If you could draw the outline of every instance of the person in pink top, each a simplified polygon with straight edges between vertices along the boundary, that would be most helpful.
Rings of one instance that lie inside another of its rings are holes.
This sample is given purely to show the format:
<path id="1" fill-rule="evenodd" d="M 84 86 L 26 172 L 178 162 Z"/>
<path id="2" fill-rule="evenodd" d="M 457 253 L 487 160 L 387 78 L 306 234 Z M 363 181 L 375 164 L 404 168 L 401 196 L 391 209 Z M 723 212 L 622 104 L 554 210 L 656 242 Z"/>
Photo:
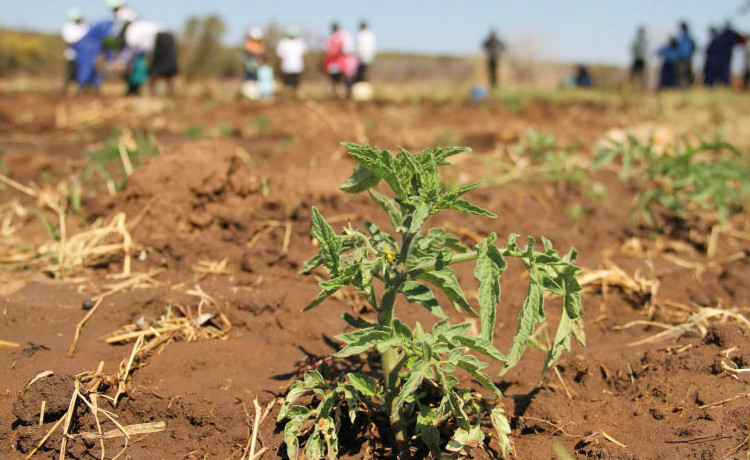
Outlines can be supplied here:
<path id="1" fill-rule="evenodd" d="M 346 71 L 349 63 L 346 55 L 351 54 L 351 39 L 347 31 L 339 28 L 338 23 L 332 23 L 331 35 L 327 39 L 323 63 L 323 69 L 331 77 L 331 92 L 335 95 L 339 94 L 339 87 L 346 83 Z"/>

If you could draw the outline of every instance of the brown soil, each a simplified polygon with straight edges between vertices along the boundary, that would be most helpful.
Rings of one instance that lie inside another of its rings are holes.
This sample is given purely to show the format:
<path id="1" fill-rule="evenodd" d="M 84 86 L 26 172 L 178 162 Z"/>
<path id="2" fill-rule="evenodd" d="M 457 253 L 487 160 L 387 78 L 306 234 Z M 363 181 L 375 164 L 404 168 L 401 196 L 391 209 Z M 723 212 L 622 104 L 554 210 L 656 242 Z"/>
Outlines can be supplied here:
<path id="1" fill-rule="evenodd" d="M 109 345 L 102 339 L 126 324 L 161 316 L 171 304 L 194 310 L 199 308 L 198 286 L 234 326 L 224 340 L 177 341 L 152 354 L 134 371 L 126 392 L 115 408 L 101 400 L 122 425 L 165 421 L 166 431 L 131 437 L 127 458 L 240 458 L 248 442 L 254 397 L 264 405 L 282 393 L 305 366 L 318 364 L 337 347 L 332 337 L 345 330 L 341 311 L 370 315 L 354 297 L 330 300 L 306 315 L 299 310 L 317 294 L 317 279 L 297 274 L 301 263 L 316 252 L 310 237 L 310 207 L 314 205 L 338 227 L 370 220 L 387 227 L 383 214 L 363 196 L 346 195 L 336 190 L 354 165 L 338 142 L 354 141 L 414 149 L 449 141 L 475 148 L 458 161 L 448 179 L 462 183 L 488 174 L 487 159 L 515 145 L 528 129 L 556 134 L 563 144 L 577 142 L 590 148 L 606 131 L 654 121 L 636 107 L 533 103 L 517 114 L 496 103 L 478 107 L 455 103 L 436 104 L 323 102 L 258 104 L 144 101 L 133 102 L 57 99 L 48 95 L 4 95 L 0 115 L 0 146 L 10 176 L 22 183 L 63 178 L 85 167 L 81 153 L 94 147 L 116 127 L 155 131 L 163 152 L 137 168 L 121 192 L 112 198 L 96 178 L 85 184 L 82 215 L 69 215 L 71 229 L 82 229 L 99 218 L 126 212 L 134 242 L 133 272 L 160 270 L 152 283 L 108 296 L 84 328 L 73 358 L 67 355 L 76 325 L 86 314 L 83 302 L 106 290 L 122 267 L 121 258 L 97 265 L 62 281 L 29 271 L 0 271 L 0 339 L 21 344 L 18 348 L 0 346 L 0 458 L 23 458 L 67 410 L 76 376 L 104 364 L 104 374 L 114 374 L 133 345 Z M 742 307 L 750 306 L 750 243 L 739 238 L 720 237 L 713 260 L 705 254 L 705 227 L 671 233 L 678 243 L 649 258 L 625 243 L 635 237 L 650 250 L 666 239 L 650 240 L 647 232 L 629 222 L 629 204 L 636 191 L 605 170 L 593 176 L 608 187 L 608 198 L 599 201 L 576 188 L 539 183 L 506 188 L 486 186 L 471 193 L 470 200 L 500 215 L 496 221 L 453 214 L 433 222 L 479 233 L 497 232 L 502 242 L 510 232 L 549 237 L 560 251 L 578 248 L 580 265 L 593 270 L 614 263 L 628 274 L 658 280 L 658 289 L 633 294 L 616 286 L 588 288 L 584 297 L 587 345 L 562 356 L 557 372 L 540 375 L 544 354 L 531 348 L 516 369 L 499 379 L 497 366 L 489 370 L 506 395 L 504 404 L 512 419 L 512 439 L 519 459 L 556 459 L 552 446 L 557 442 L 580 459 L 740 459 L 745 455 L 750 414 L 747 373 L 731 374 L 724 366 L 750 367 L 750 339 L 747 328 L 733 321 L 708 321 L 704 338 L 694 331 L 677 339 L 628 346 L 663 330 L 654 326 L 617 327 L 636 320 L 672 322 L 676 305 Z M 512 265 L 504 277 L 496 342 L 501 350 L 508 348 L 525 288 L 522 271 Z M 386 435 L 366 424 L 347 428 L 343 458 L 384 458 L 390 451 Z M 260 429 L 259 443 L 271 449 L 261 458 L 275 458 L 285 453 L 274 410 Z M 29 246 L 43 242 L 48 235 L 31 212 L 16 233 Z M 72 458 L 100 458 L 100 443 L 72 437 L 67 453 Z M 226 139 L 185 141 L 184 131 L 194 125 L 209 133 L 222 122 L 231 126 Z M 79 408 L 69 433 L 97 431 L 91 413 Z M 33 458 L 58 458 L 61 435 L 56 431 Z M 15 199 L 30 207 L 33 200 L 7 187 L 0 190 L 2 204 Z M 405 321 L 431 323 L 422 311 L 398 305 Z M 201 262 L 226 260 L 224 274 L 200 273 Z M 457 270 L 471 300 L 474 280 L 469 267 Z M 581 203 L 585 216 L 576 224 L 565 214 L 567 206 Z M 121 437 L 105 442 L 109 459 L 124 445 Z M 708 267 L 699 271 L 674 263 L 674 257 Z M 471 455 L 486 459 L 498 446 L 492 441 L 487 454 L 476 450 Z M 331 362 L 320 366 L 332 374 L 345 363 Z M 55 373 L 26 386 L 35 376 L 48 369 Z M 555 301 L 549 303 L 551 328 L 556 324 Z M 47 405 L 42 426 L 38 425 L 41 400 Z M 86 122 L 70 121 L 75 113 L 88 113 Z M 114 396 L 114 384 L 107 382 L 107 395 Z M 739 215 L 732 224 L 747 225 Z"/>

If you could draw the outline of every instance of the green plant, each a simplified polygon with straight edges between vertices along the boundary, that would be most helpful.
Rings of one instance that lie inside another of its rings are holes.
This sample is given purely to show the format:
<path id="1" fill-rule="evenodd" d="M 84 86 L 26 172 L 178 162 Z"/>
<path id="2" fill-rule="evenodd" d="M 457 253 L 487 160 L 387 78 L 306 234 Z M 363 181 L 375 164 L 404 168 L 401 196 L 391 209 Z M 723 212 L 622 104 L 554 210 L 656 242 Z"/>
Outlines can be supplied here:
<path id="1" fill-rule="evenodd" d="M 470 149 L 458 147 L 426 149 L 414 155 L 402 149 L 397 155 L 367 146 L 344 144 L 358 164 L 341 189 L 349 193 L 366 192 L 387 213 L 399 239 L 368 222 L 364 231 L 349 226 L 337 235 L 317 209 L 312 207 L 312 234 L 320 244 L 320 252 L 303 266 L 303 273 L 323 264 L 330 278 L 320 283 L 321 293 L 303 310 L 308 311 L 344 287 L 353 286 L 377 314 L 377 323 L 343 313 L 343 318 L 354 330 L 336 337 L 345 345 L 333 358 L 343 358 L 375 352 L 383 369 L 370 375 L 349 371 L 328 382 L 318 370 L 311 370 L 290 387 L 277 421 L 286 420 L 284 435 L 289 459 L 298 459 L 301 441 L 306 438 L 305 459 L 338 456 L 338 431 L 345 416 L 353 421 L 363 409 L 369 416 L 386 418 L 400 458 L 409 458 L 409 439 L 415 434 L 437 459 L 442 448 L 455 452 L 482 445 L 485 438 L 481 423 L 490 420 L 503 453 L 510 451 L 510 427 L 502 408 L 492 400 L 503 396 L 490 377 L 481 370 L 489 365 L 479 357 L 504 363 L 503 374 L 517 364 L 537 324 L 545 320 L 544 295 L 548 292 L 563 297 L 561 319 L 544 366 L 545 371 L 571 344 L 571 337 L 584 344 L 580 286 L 576 280 L 575 249 L 561 257 L 548 240 L 543 238 L 543 252 L 536 251 L 533 237 L 524 248 L 517 244 L 517 234 L 509 235 L 505 249 L 495 245 L 495 233 L 471 249 L 462 245 L 458 237 L 439 227 L 423 231 L 428 217 L 448 209 L 478 216 L 497 217 L 492 213 L 459 198 L 480 185 L 480 181 L 446 192 L 440 183 L 439 167 L 449 164 L 447 158 Z M 507 356 L 493 346 L 501 274 L 505 271 L 507 258 L 519 259 L 529 272 L 528 292 L 519 315 L 518 328 Z M 396 301 L 399 296 L 430 311 L 439 320 L 427 331 L 418 322 L 411 328 L 396 316 Z M 474 275 L 478 281 L 478 313 L 468 302 L 451 265 L 475 261 Z M 471 323 L 451 324 L 434 294 L 434 290 L 441 291 L 458 311 L 480 316 L 481 335 L 470 334 Z M 466 372 L 491 395 L 489 399 L 459 385 L 458 371 Z M 382 180 L 391 188 L 393 198 L 374 189 Z M 301 397 L 313 395 L 310 404 L 295 404 Z"/>
<path id="2" fill-rule="evenodd" d="M 578 153 L 578 145 L 572 144 L 565 147 L 560 146 L 556 137 L 550 134 L 529 130 L 526 134 L 528 138 L 513 148 L 513 154 L 510 161 L 493 159 L 488 162 L 488 167 L 494 172 L 490 176 L 490 180 L 493 184 L 502 185 L 517 183 L 550 183 L 555 184 L 561 189 L 580 186 L 586 194 L 589 189 L 596 188 L 598 185 L 589 181 L 587 164 Z"/>
<path id="3" fill-rule="evenodd" d="M 128 168 L 134 168 L 141 164 L 145 158 L 159 155 L 159 149 L 154 132 L 132 132 L 128 130 L 115 130 L 111 136 L 106 139 L 102 148 L 84 153 L 84 157 L 86 164 L 80 179 L 83 183 L 90 181 L 95 172 L 106 184 L 111 184 L 118 189 L 123 186 L 128 174 Z"/>
<path id="4" fill-rule="evenodd" d="M 185 128 L 184 134 L 186 139 L 191 140 L 196 140 L 203 139 L 207 137 L 207 135 L 203 127 L 196 125 L 190 125 Z"/>
<path id="5" fill-rule="evenodd" d="M 637 195 L 633 213 L 634 217 L 641 217 L 652 226 L 658 226 L 657 210 L 662 209 L 679 218 L 685 218 L 690 212 L 705 211 L 716 213 L 719 222 L 724 223 L 731 214 L 747 209 L 750 198 L 750 156 L 719 136 L 709 141 L 698 135 L 698 142 L 692 142 L 687 139 L 667 145 L 664 151 L 656 151 L 652 137 L 646 144 L 631 136 L 625 142 L 614 142 L 599 151 L 593 167 L 599 168 L 619 160 L 620 164 L 618 175 L 623 180 L 635 180 L 642 191 Z"/>

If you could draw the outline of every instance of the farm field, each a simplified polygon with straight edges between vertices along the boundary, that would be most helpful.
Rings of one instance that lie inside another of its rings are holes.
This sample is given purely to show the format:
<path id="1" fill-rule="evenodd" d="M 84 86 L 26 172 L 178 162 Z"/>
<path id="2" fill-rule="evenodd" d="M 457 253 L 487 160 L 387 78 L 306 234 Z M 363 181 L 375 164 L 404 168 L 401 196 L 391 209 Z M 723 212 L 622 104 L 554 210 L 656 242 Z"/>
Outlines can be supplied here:
<path id="1" fill-rule="evenodd" d="M 335 230 L 371 222 L 388 229 L 388 216 L 364 194 L 346 194 L 338 189 L 356 165 L 340 142 L 377 145 L 381 149 L 418 151 L 431 146 L 468 146 L 445 170 L 444 185 L 450 189 L 483 179 L 487 182 L 465 197 L 499 216 L 493 219 L 445 211 L 426 224 L 451 231 L 469 248 L 494 231 L 503 245 L 510 233 L 550 239 L 561 253 L 578 250 L 587 346 L 573 345 L 547 373 L 540 373 L 560 316 L 560 300 L 549 298 L 547 322 L 538 325 L 523 359 L 504 376 L 498 362 L 485 370 L 506 397 L 499 402 L 511 421 L 512 458 L 525 459 L 638 459 L 747 459 L 750 418 L 750 181 L 750 96 L 728 91 L 632 95 L 593 91 L 542 93 L 507 90 L 475 106 L 459 100 L 384 98 L 367 103 L 315 98 L 258 103 L 225 100 L 91 97 L 67 98 L 44 92 L 6 92 L 0 111 L 0 457 L 7 458 L 92 458 L 132 458 L 239 459 L 266 448 L 260 459 L 287 458 L 282 425 L 275 420 L 288 385 L 312 368 L 329 377 L 350 369 L 370 367 L 369 357 L 330 359 L 343 345 L 333 337 L 350 330 L 341 313 L 373 319 L 375 314 L 352 288 L 343 289 L 312 311 L 300 312 L 318 293 L 324 270 L 301 274 L 301 268 L 319 249 L 311 234 L 312 205 L 318 208 Z M 521 264 L 510 263 L 504 275 L 493 344 L 505 354 L 511 344 L 529 280 Z M 362 419 L 341 432 L 340 458 L 384 459 L 393 456 L 392 444 L 375 421 Z M 431 326 L 435 321 L 423 308 L 398 300 L 401 320 Z M 469 304 L 477 305 L 478 285 L 469 267 L 455 267 Z M 496 437 L 468 451 L 469 458 L 500 458 Z M 255 399 L 269 415 L 256 425 Z M 118 427 L 134 427 L 127 442 Z M 467 318 L 444 307 L 451 319 Z"/>

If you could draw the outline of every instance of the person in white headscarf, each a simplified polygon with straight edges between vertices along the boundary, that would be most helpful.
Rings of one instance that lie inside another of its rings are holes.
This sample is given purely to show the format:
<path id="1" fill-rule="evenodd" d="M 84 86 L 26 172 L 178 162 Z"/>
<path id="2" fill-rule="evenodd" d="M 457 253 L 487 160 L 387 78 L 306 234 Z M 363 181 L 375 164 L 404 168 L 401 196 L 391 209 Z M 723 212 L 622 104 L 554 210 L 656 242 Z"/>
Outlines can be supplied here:
<path id="1" fill-rule="evenodd" d="M 77 75 L 76 54 L 74 46 L 89 30 L 89 26 L 85 22 L 82 14 L 80 8 L 72 7 L 68 12 L 68 17 L 69 21 L 63 26 L 61 35 L 66 45 L 64 52 L 64 56 L 66 63 L 65 72 L 62 90 L 65 94 L 71 82 L 72 83 L 76 82 Z"/>

